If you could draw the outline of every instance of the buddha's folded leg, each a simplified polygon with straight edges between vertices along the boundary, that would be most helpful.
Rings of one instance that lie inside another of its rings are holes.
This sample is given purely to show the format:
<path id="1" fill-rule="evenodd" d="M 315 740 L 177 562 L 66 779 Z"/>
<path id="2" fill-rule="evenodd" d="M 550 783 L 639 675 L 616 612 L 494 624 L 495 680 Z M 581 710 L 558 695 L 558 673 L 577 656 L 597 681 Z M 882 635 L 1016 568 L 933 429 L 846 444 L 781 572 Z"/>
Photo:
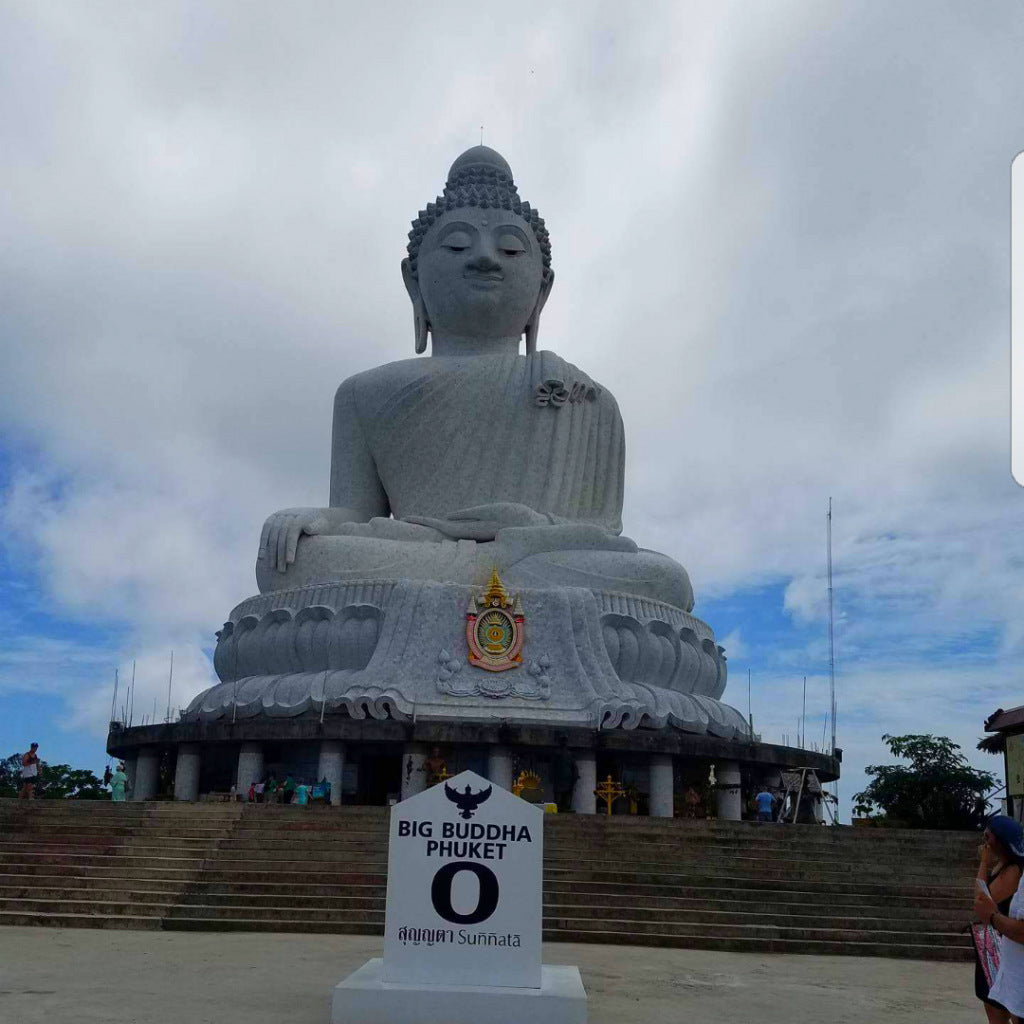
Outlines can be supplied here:
<path id="1" fill-rule="evenodd" d="M 256 561 L 257 582 L 261 593 L 322 583 L 355 580 L 413 579 L 481 586 L 494 568 L 511 584 L 548 588 L 561 586 L 622 593 L 651 598 L 690 611 L 693 605 L 693 591 L 684 568 L 666 556 L 637 548 L 633 541 L 584 524 L 505 529 L 492 542 L 453 541 L 427 527 L 381 518 L 363 524 L 346 524 L 345 533 L 301 537 L 294 561 L 285 573 L 276 572 L 265 560 Z"/>
<path id="2" fill-rule="evenodd" d="M 364 524 L 351 524 L 344 534 L 320 535 L 302 537 L 297 546 L 295 560 L 285 573 L 278 572 L 265 561 L 258 560 L 256 566 L 257 582 L 261 593 L 322 583 L 361 579 L 418 579 L 442 582 L 476 583 L 475 542 L 449 541 L 428 528 L 383 519 Z"/>
<path id="3" fill-rule="evenodd" d="M 557 586 L 580 587 L 595 591 L 612 592 L 644 597 L 663 602 L 688 612 L 692 611 L 694 600 L 693 590 L 686 570 L 674 560 L 656 552 L 640 549 L 636 553 L 602 550 L 552 551 L 530 555 L 505 568 L 503 578 L 507 585 L 543 588 Z"/>

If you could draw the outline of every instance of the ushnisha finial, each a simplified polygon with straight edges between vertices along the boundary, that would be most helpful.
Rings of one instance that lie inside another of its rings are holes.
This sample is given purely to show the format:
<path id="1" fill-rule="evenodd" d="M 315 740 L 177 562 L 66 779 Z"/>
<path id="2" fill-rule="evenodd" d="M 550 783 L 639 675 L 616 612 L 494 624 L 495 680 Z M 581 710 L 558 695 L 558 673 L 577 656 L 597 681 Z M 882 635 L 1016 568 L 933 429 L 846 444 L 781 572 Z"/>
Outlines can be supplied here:
<path id="1" fill-rule="evenodd" d="M 455 160 L 448 173 L 447 188 L 456 184 L 460 175 L 471 170 L 484 177 L 493 172 L 499 172 L 510 185 L 514 179 L 510 165 L 501 154 L 487 146 L 481 145 L 468 149 Z"/>
<path id="2" fill-rule="evenodd" d="M 545 270 L 551 267 L 550 239 L 543 220 L 535 209 L 519 197 L 510 166 L 501 154 L 487 146 L 479 145 L 467 150 L 457 158 L 450 168 L 443 194 L 432 203 L 428 203 L 413 222 L 407 246 L 411 273 L 416 277 L 418 253 L 421 241 L 434 222 L 445 213 L 458 208 L 474 207 L 510 210 L 528 223 L 537 239 Z"/>

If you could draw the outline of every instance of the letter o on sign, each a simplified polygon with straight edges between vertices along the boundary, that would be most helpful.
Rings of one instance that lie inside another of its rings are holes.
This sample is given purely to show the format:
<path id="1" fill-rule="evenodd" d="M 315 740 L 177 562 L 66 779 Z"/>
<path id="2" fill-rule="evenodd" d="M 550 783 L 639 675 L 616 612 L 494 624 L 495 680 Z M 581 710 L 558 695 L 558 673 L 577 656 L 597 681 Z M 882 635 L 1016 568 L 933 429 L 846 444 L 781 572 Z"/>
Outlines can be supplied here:
<path id="1" fill-rule="evenodd" d="M 431 887 L 431 901 L 436 912 L 446 921 L 457 924 L 478 924 L 488 919 L 494 912 L 497 906 L 499 897 L 499 885 L 496 875 L 488 868 L 476 862 L 449 862 L 438 870 L 434 876 Z M 462 871 L 469 871 L 475 874 L 479 882 L 479 895 L 477 907 L 469 914 L 459 914 L 452 906 L 452 889 L 455 876 Z"/>

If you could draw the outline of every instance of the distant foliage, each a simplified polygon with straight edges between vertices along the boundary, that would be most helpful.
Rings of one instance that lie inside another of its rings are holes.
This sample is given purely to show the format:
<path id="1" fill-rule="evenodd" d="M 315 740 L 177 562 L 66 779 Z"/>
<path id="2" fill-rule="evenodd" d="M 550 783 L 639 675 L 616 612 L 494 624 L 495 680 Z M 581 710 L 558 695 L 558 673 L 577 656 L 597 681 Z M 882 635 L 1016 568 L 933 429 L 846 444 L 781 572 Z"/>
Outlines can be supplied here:
<path id="1" fill-rule="evenodd" d="M 894 756 L 905 759 L 909 764 L 867 766 L 864 772 L 872 779 L 865 790 L 855 795 L 855 812 L 862 815 L 882 813 L 888 819 L 910 828 L 953 829 L 982 829 L 988 814 L 987 794 L 995 787 L 995 778 L 991 773 L 974 769 L 960 752 L 961 747 L 948 738 L 929 735 L 892 736 L 886 733 L 882 738 Z"/>
<path id="2" fill-rule="evenodd" d="M 52 765 L 40 759 L 36 791 L 36 797 L 47 799 L 109 799 L 109 793 L 103 786 L 102 781 L 89 770 L 72 768 L 68 765 Z M 0 797 L 16 797 L 22 786 L 21 776 L 21 754 L 14 754 L 0 762 Z"/>

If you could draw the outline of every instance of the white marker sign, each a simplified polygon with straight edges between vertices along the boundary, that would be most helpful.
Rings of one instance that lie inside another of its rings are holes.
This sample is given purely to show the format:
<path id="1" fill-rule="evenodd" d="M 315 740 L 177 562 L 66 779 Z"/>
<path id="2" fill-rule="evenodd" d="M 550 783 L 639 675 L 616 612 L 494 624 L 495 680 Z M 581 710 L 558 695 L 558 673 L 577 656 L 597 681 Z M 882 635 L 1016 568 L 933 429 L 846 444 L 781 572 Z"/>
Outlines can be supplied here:
<path id="1" fill-rule="evenodd" d="M 384 981 L 396 983 L 541 988 L 543 811 L 468 770 L 395 806 L 391 809 L 384 956 Z"/>

